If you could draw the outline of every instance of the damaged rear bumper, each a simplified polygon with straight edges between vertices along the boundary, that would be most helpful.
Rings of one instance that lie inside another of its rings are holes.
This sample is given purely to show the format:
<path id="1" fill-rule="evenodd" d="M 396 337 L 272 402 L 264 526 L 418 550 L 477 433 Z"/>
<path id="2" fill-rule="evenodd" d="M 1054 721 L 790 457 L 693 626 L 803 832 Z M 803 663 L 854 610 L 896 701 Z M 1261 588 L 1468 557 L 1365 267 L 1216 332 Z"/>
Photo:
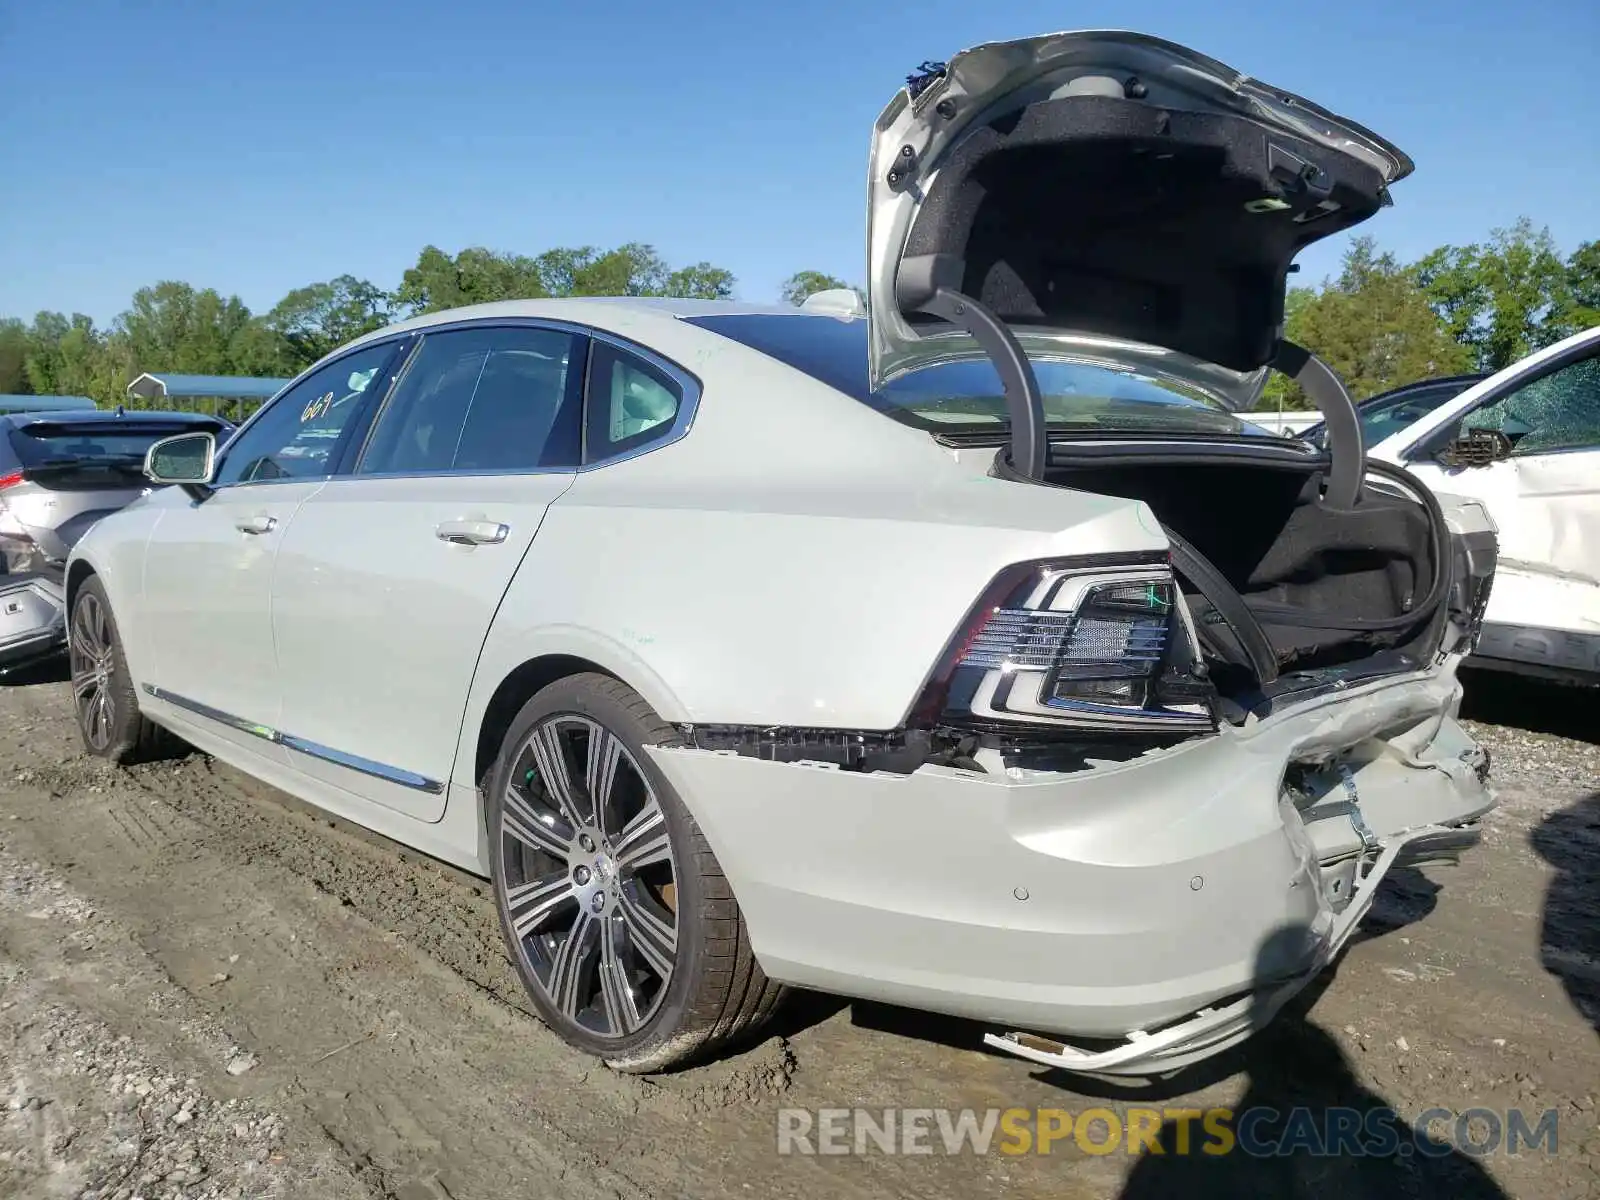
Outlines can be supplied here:
<path id="1" fill-rule="evenodd" d="M 1452 666 L 1319 698 L 1242 728 L 1080 771 L 983 774 L 927 765 L 909 774 L 859 772 L 696 749 L 653 748 L 650 755 L 694 812 L 739 900 L 753 948 L 767 975 L 783 982 L 1045 1034 L 1003 1033 L 990 1041 L 1015 1054 L 1079 1071 L 1140 1076 L 1164 1072 L 1222 1051 L 1260 1027 L 1335 957 L 1370 906 L 1379 882 L 1398 865 L 1453 858 L 1477 838 L 1473 823 L 1493 806 L 1483 753 L 1452 718 L 1460 695 Z"/>
<path id="2" fill-rule="evenodd" d="M 66 646 L 65 597 L 61 584 L 47 575 L 0 576 L 0 674 L 58 655 Z"/>
<path id="3" fill-rule="evenodd" d="M 1267 986 L 1223 1004 L 1208 1007 L 1157 1031 L 1133 1030 L 1120 1044 L 1108 1049 L 1090 1050 L 1024 1032 L 986 1033 L 984 1043 L 1037 1063 L 1085 1074 L 1148 1076 L 1174 1071 L 1232 1048 L 1268 1024 L 1278 1012 L 1332 963 L 1371 908 L 1380 883 L 1393 867 L 1448 858 L 1477 843 L 1481 836 L 1477 829 L 1429 826 L 1394 837 L 1358 881 L 1349 903 L 1339 914 L 1303 969 L 1290 979 Z"/>

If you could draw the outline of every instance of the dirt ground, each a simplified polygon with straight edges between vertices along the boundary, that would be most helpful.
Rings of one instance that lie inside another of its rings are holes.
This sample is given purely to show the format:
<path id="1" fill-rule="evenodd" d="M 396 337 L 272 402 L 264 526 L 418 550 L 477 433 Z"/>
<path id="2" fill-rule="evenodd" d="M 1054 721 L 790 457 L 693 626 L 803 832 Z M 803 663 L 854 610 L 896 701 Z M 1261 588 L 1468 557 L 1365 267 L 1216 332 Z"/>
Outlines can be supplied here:
<path id="1" fill-rule="evenodd" d="M 120 772 L 82 756 L 60 681 L 0 688 L 0 1197 L 269 1197 L 503 1200 L 514 1197 L 1052 1197 L 1279 1196 L 1600 1198 L 1600 707 L 1591 699 L 1481 683 L 1474 731 L 1491 747 L 1502 804 L 1466 863 L 1398 878 L 1326 984 L 1240 1051 L 1159 1085 L 1129 1090 L 1072 1078 L 982 1050 L 978 1026 L 813 995 L 799 998 L 765 1042 L 717 1064 L 653 1080 L 618 1076 L 566 1048 L 528 1015 L 481 883 L 329 820 L 203 756 Z M 1558 1112 L 1558 1148 L 1481 1156 L 1357 1158 L 1094 1154 L 1065 1139 L 1047 1155 L 779 1155 L 775 1135 L 780 1107 L 1105 1108 L 1250 1105 L 1392 1107 L 1409 1122 L 1430 1107 Z"/>

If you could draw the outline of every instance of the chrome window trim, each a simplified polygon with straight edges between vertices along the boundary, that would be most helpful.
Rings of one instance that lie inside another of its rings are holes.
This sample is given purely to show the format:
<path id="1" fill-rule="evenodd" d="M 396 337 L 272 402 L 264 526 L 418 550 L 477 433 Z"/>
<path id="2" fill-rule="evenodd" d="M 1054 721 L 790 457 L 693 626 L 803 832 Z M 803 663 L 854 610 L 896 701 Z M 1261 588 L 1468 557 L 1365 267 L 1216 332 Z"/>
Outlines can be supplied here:
<path id="1" fill-rule="evenodd" d="M 537 467 L 483 471 L 455 471 L 361 473 L 354 471 L 330 477 L 343 481 L 539 475 L 576 475 L 634 459 L 680 441 L 691 431 L 704 387 L 697 376 L 658 352 L 624 336 L 580 323 L 549 318 L 501 316 L 458 320 L 410 330 L 406 336 L 419 335 L 418 349 L 413 351 L 383 399 L 366 437 L 370 441 L 394 392 L 428 336 L 440 333 L 492 328 L 527 328 L 561 332 L 588 338 L 591 344 L 584 363 L 585 375 L 580 416 L 581 427 L 586 433 L 589 401 L 588 372 L 593 342 L 600 341 L 638 358 L 669 376 L 683 391 L 677 412 L 664 435 L 624 453 L 566 467 Z"/>
<path id="2" fill-rule="evenodd" d="M 653 350 L 603 330 L 594 330 L 593 337 L 656 368 L 677 384 L 682 392 L 677 412 L 664 434 L 628 451 L 583 463 L 577 470 L 585 472 L 632 460 L 677 442 L 687 435 L 692 428 L 703 390 L 700 380 L 682 367 Z M 586 376 L 584 391 L 584 429 L 587 434 L 590 381 Z M 584 453 L 587 459 L 588 447 L 585 438 Z"/>
<path id="3" fill-rule="evenodd" d="M 310 366 L 255 411 L 229 438 L 230 445 L 282 397 L 315 371 L 333 365 L 348 355 L 415 336 L 418 344 L 399 363 L 364 439 L 369 442 L 396 388 L 409 370 L 428 335 L 482 328 L 531 328 L 571 334 L 602 342 L 644 361 L 670 377 L 683 391 L 677 412 L 662 436 L 622 453 L 567 467 L 538 467 L 484 471 L 460 471 L 359 473 L 355 470 L 268 480 L 252 480 L 213 485 L 213 490 L 219 492 L 236 488 L 339 481 L 581 474 L 641 457 L 682 440 L 693 428 L 704 386 L 697 376 L 661 353 L 612 331 L 559 319 L 502 316 L 443 322 L 352 345 L 345 351 Z M 587 430 L 589 396 L 587 355 L 580 421 Z M 364 443 L 356 458 L 356 465 L 367 448 Z"/>
<path id="4" fill-rule="evenodd" d="M 579 469 L 574 467 L 539 467 L 535 468 L 504 468 L 488 470 L 477 470 L 471 469 L 440 471 L 374 472 L 328 477 L 342 483 L 364 480 L 390 480 L 446 478 L 480 478 L 560 475 L 575 476 Z"/>
<path id="5" fill-rule="evenodd" d="M 314 741 L 257 723 L 145 682 L 141 689 L 148 695 L 191 713 L 296 752 L 363 774 L 428 794 L 439 795 L 445 791 L 443 783 L 410 771 L 341 751 Z"/>
<path id="6" fill-rule="evenodd" d="M 401 364 L 390 386 L 379 402 L 378 409 L 364 435 L 361 446 L 351 460 L 351 469 L 337 477 L 342 480 L 390 480 L 561 475 L 574 475 L 579 466 L 511 468 L 484 470 L 402 471 L 396 472 L 361 472 L 360 467 L 396 393 L 420 356 L 429 335 L 478 329 L 515 328 L 542 330 L 585 338 L 583 370 L 586 377 L 593 331 L 575 323 L 528 318 L 485 318 L 447 323 L 418 330 L 416 344 Z M 584 388 L 579 397 L 580 442 L 586 406 L 586 378 Z"/>

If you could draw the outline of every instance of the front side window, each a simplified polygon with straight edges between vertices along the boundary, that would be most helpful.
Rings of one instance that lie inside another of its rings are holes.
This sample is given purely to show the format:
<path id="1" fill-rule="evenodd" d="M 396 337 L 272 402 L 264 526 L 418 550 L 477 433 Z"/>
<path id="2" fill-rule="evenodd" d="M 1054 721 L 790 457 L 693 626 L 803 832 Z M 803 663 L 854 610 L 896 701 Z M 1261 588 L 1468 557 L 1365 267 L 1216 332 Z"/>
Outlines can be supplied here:
<path id="1" fill-rule="evenodd" d="M 609 343 L 596 341 L 592 350 L 588 382 L 585 462 L 594 463 L 626 454 L 668 436 L 684 400 L 683 387 L 667 373 L 643 359 Z"/>
<path id="2" fill-rule="evenodd" d="M 1512 390 L 1470 413 L 1462 420 L 1462 431 L 1489 430 L 1501 432 L 1512 442 L 1514 456 L 1600 447 L 1600 354 L 1568 364 Z"/>
<path id="3" fill-rule="evenodd" d="M 563 331 L 532 328 L 488 328 L 457 329 L 428 336 L 379 418 L 357 474 L 422 474 L 442 472 L 482 472 L 574 468 L 578 460 L 578 413 L 586 338 Z"/>
<path id="4" fill-rule="evenodd" d="M 316 478 L 331 474 L 356 419 L 397 347 L 395 343 L 385 343 L 352 353 L 311 374 L 277 398 L 257 419 L 232 439 L 214 480 L 219 486 L 292 478 Z"/>

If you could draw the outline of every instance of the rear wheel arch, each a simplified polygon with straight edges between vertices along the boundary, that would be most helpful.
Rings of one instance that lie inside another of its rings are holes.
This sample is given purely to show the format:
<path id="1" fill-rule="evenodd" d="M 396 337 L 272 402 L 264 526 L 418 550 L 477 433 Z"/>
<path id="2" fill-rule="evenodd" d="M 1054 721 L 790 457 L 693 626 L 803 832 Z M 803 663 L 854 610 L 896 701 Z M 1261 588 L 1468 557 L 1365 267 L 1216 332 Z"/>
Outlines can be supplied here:
<path id="1" fill-rule="evenodd" d="M 481 785 L 498 752 L 501 741 L 523 705 L 539 691 L 566 677 L 587 673 L 605 674 L 632 688 L 667 724 L 679 724 L 688 714 L 671 687 L 642 660 L 617 643 L 584 630 L 569 628 L 561 638 L 539 639 L 539 644 L 526 647 L 531 653 L 501 678 L 477 722 L 472 781 Z"/>
<path id="2" fill-rule="evenodd" d="M 491 769 L 505 736 L 520 710 L 534 695 L 563 678 L 586 673 L 597 673 L 618 678 L 615 673 L 588 659 L 571 654 L 546 654 L 524 662 L 511 671 L 499 684 L 491 696 L 479 725 L 475 748 L 473 779 L 481 784 Z"/>

